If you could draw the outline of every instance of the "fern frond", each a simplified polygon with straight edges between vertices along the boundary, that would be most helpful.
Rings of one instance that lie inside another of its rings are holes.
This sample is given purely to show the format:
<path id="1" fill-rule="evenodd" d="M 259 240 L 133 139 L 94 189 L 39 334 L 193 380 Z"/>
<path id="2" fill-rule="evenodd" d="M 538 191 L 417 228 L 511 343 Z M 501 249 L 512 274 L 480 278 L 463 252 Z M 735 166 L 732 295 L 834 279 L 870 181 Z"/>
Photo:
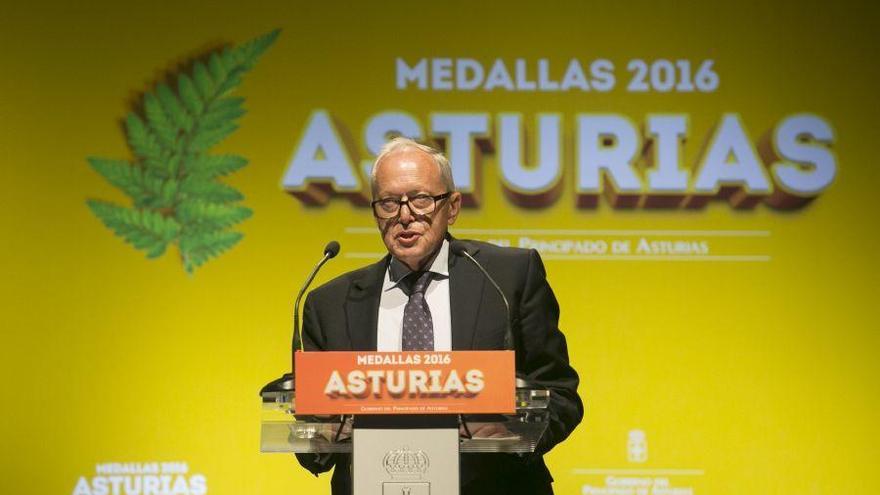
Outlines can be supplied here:
<path id="1" fill-rule="evenodd" d="M 163 183 L 160 190 L 161 203 L 159 208 L 169 208 L 173 206 L 176 201 L 180 182 L 173 178 L 168 178 Z"/>
<path id="2" fill-rule="evenodd" d="M 149 210 L 131 209 L 103 201 L 89 200 L 87 204 L 94 214 L 110 229 L 136 248 L 145 251 L 148 258 L 154 258 L 160 256 L 165 250 L 169 242 L 177 237 L 181 229 L 179 224 L 172 218 L 165 218 L 160 213 Z"/>
<path id="3" fill-rule="evenodd" d="M 205 127 L 213 127 L 221 124 L 226 121 L 231 121 L 243 116 L 246 112 L 243 107 L 244 99 L 239 97 L 225 97 L 213 101 L 206 105 L 204 112 L 199 121 L 199 125 Z"/>
<path id="4" fill-rule="evenodd" d="M 212 53 L 208 61 L 208 70 L 216 85 L 219 82 L 225 80 L 228 74 L 228 70 L 221 59 L 219 53 Z"/>
<path id="5" fill-rule="evenodd" d="M 198 61 L 194 63 L 193 72 L 193 80 L 203 100 L 206 101 L 214 97 L 215 87 L 214 83 L 204 63 Z"/>
<path id="6" fill-rule="evenodd" d="M 156 160 L 160 159 L 162 151 L 156 138 L 147 128 L 142 119 L 136 114 L 132 112 L 127 115 L 126 122 L 126 132 L 129 144 L 135 155 L 146 160 Z"/>
<path id="7" fill-rule="evenodd" d="M 219 231 L 199 234 L 185 234 L 181 236 L 179 246 L 184 263 L 185 268 L 188 273 L 192 273 L 194 269 L 202 265 L 210 258 L 215 257 L 231 248 L 243 238 L 243 234 L 232 231 Z"/>
<path id="8" fill-rule="evenodd" d="M 236 70 L 230 73 L 226 79 L 219 85 L 217 92 L 218 95 L 224 95 L 236 88 L 241 82 L 241 76 L 237 73 L 244 72 L 244 69 L 240 68 L 236 68 Z"/>
<path id="9" fill-rule="evenodd" d="M 181 182 L 179 191 L 185 199 L 198 199 L 213 203 L 222 203 L 238 201 L 245 198 L 240 192 L 228 185 L 211 180 L 209 176 L 191 175 Z"/>
<path id="10" fill-rule="evenodd" d="M 203 112 L 199 117 L 197 123 L 190 136 L 188 150 L 197 153 L 204 151 L 220 142 L 237 129 L 235 122 L 238 118 L 245 114 L 243 107 L 243 98 L 225 97 L 227 98 L 218 98 L 210 101 L 203 107 Z M 219 92 L 224 92 L 222 86 L 230 83 L 234 79 L 228 78 L 222 82 Z"/>
<path id="11" fill-rule="evenodd" d="M 241 222 L 252 215 L 252 211 L 247 207 L 208 202 L 200 199 L 181 201 L 176 211 L 178 219 L 189 229 L 201 231 L 222 229 Z"/>
<path id="12" fill-rule="evenodd" d="M 133 165 L 127 161 L 106 159 L 95 157 L 89 157 L 87 160 L 91 167 L 110 183 L 120 189 L 136 202 L 141 201 L 150 196 L 151 193 L 145 182 L 143 171 L 138 167 Z"/>
<path id="13" fill-rule="evenodd" d="M 209 56 L 208 61 L 195 61 L 190 72 L 177 74 L 175 90 L 165 84 L 158 84 L 154 91 L 143 94 L 143 114 L 133 112 L 126 117 L 126 136 L 134 157 L 132 161 L 87 158 L 92 168 L 112 184 L 130 196 L 134 207 L 130 208 L 95 200 L 88 201 L 89 208 L 110 229 L 150 257 L 160 256 L 170 243 L 177 243 L 188 272 L 233 246 L 242 238 L 242 234 L 224 230 L 252 216 L 251 209 L 233 204 L 243 199 L 243 195 L 232 187 L 215 179 L 245 167 L 247 160 L 237 155 L 210 155 L 207 151 L 238 129 L 237 120 L 245 114 L 244 98 L 226 96 L 241 84 L 243 75 L 253 67 L 257 60 L 278 37 L 277 30 L 235 47 L 228 47 Z"/>
<path id="14" fill-rule="evenodd" d="M 235 51 L 237 62 L 248 69 L 252 68 L 258 59 L 276 40 L 280 34 L 281 29 L 277 29 L 244 43 L 239 46 Z"/>
<path id="15" fill-rule="evenodd" d="M 186 74 L 181 74 L 178 78 L 178 91 L 181 101 L 188 112 L 192 115 L 199 115 L 202 111 L 204 107 L 204 103 L 193 82 Z"/>
<path id="16" fill-rule="evenodd" d="M 193 136 L 189 144 L 189 149 L 196 153 L 203 152 L 217 144 L 239 128 L 234 122 L 226 122 L 214 127 L 204 128 L 200 128 L 198 132 Z"/>
<path id="17" fill-rule="evenodd" d="M 187 171 L 191 174 L 212 178 L 229 174 L 242 168 L 247 165 L 248 161 L 243 157 L 235 155 L 200 155 L 188 163 Z"/>
<path id="18" fill-rule="evenodd" d="M 148 192 L 143 198 L 134 201 L 135 208 L 144 208 L 159 209 L 167 207 L 161 196 L 161 191 L 166 178 L 165 174 L 159 174 L 150 170 L 145 170 L 143 174 L 143 180 L 144 190 Z"/>
<path id="19" fill-rule="evenodd" d="M 171 123 L 179 130 L 186 132 L 191 130 L 193 122 L 191 117 L 182 105 L 177 97 L 166 84 L 159 84 L 156 89 L 156 95 L 165 113 L 169 118 Z"/>
<path id="20" fill-rule="evenodd" d="M 142 161 L 145 171 L 149 172 L 163 179 L 175 176 L 176 175 L 181 163 L 181 156 L 178 154 L 169 150 L 170 151 L 165 152 L 161 158 L 157 159 L 146 159 Z"/>
<path id="21" fill-rule="evenodd" d="M 146 119 L 150 129 L 157 137 L 162 146 L 166 148 L 173 148 L 176 144 L 177 137 L 178 133 L 176 128 L 164 111 L 161 104 L 154 94 L 147 92 L 144 96 L 144 110 L 146 115 Z"/>

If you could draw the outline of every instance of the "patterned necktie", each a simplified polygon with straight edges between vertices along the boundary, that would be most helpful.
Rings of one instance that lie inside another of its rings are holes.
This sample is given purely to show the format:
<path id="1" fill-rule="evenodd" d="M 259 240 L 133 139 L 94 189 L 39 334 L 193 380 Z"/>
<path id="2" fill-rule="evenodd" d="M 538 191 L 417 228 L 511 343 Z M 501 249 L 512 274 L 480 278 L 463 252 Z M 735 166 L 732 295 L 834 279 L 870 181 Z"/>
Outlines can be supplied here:
<path id="1" fill-rule="evenodd" d="M 404 309 L 402 332 L 402 351 L 427 350 L 434 351 L 434 341 L 433 322 L 429 307 L 425 298 L 425 292 L 432 278 L 430 271 L 412 273 L 408 277 L 411 283 L 411 288 L 409 294 L 409 300 Z"/>

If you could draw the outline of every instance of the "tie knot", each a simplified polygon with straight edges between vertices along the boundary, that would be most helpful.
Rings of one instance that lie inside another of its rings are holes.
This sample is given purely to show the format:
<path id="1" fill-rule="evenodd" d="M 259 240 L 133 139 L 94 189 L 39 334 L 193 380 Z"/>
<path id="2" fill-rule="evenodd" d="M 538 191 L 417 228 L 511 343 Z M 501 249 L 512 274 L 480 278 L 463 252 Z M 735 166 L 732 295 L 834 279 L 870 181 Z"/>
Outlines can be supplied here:
<path id="1" fill-rule="evenodd" d="M 410 291 L 410 295 L 418 293 L 423 295 L 432 278 L 432 272 L 428 271 L 422 271 L 420 272 L 414 272 L 408 275 Z"/>

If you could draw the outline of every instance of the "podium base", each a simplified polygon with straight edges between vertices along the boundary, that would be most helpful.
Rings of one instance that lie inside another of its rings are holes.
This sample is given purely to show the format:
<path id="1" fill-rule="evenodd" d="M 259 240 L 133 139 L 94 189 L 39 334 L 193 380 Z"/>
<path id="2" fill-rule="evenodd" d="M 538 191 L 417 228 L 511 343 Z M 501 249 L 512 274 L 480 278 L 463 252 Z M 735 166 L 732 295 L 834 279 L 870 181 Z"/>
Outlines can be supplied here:
<path id="1" fill-rule="evenodd" d="M 352 467 L 354 495 L 459 495 L 459 434 L 457 428 L 395 428 L 391 429 L 362 427 L 353 429 L 353 454 Z"/>

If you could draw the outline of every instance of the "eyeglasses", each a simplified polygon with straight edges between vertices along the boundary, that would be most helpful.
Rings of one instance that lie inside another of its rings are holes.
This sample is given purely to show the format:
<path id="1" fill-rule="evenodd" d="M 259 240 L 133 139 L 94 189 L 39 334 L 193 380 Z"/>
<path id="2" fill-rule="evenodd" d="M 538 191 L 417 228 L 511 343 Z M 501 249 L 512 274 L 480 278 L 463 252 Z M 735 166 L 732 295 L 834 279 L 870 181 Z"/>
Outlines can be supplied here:
<path id="1" fill-rule="evenodd" d="M 388 219 L 393 218 L 399 215 L 401 206 L 406 204 L 414 215 L 426 215 L 434 212 L 436 208 L 437 203 L 449 197 L 451 192 L 446 193 L 434 196 L 426 194 L 420 194 L 410 197 L 397 198 L 391 197 L 374 200 L 371 204 L 375 217 L 382 219 Z"/>

